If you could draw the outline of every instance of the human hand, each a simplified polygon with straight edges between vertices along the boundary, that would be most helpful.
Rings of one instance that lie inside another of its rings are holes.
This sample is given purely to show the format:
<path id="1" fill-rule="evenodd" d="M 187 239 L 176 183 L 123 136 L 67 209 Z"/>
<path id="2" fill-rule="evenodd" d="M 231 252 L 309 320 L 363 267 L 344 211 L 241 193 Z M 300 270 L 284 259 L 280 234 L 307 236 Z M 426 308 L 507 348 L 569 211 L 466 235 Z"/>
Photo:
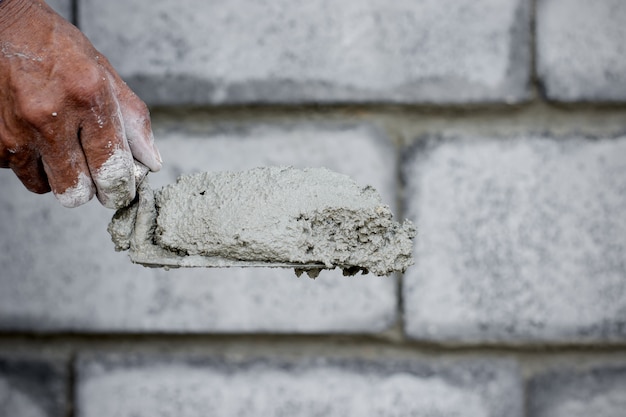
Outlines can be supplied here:
<path id="1" fill-rule="evenodd" d="M 155 172 L 160 169 L 162 161 L 154 142 L 147 106 L 124 83 L 105 57 L 100 54 L 80 31 L 53 11 L 41 0 L 3 0 L 0 4 L 0 167 L 11 168 L 29 190 L 38 193 L 52 191 L 61 204 L 67 207 L 76 207 L 89 201 L 95 194 L 103 205 L 110 208 L 118 208 L 128 205 L 135 195 L 134 158 Z"/>

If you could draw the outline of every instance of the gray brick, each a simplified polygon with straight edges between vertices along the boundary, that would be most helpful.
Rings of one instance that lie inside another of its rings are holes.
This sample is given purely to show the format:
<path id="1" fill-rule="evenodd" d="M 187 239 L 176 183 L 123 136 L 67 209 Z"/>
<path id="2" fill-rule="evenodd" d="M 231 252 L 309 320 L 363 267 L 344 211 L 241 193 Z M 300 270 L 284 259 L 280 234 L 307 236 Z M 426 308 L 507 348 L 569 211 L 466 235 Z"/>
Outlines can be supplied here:
<path id="1" fill-rule="evenodd" d="M 485 417 L 521 417 L 523 395 L 518 370 L 514 363 L 504 360 L 488 360 L 448 364 L 411 362 L 391 363 L 320 359 L 286 363 L 270 359 L 241 362 L 231 362 L 215 359 L 148 359 L 117 361 L 109 359 L 81 360 L 78 367 L 76 409 L 78 417 L 113 415 L 117 417 L 140 417 L 156 415 L 172 415 L 188 417 L 211 415 L 236 416 L 407 416 L 411 415 Z"/>
<path id="2" fill-rule="evenodd" d="M 344 278 L 339 271 L 325 271 L 314 281 L 304 277 L 297 278 L 292 270 L 258 269 L 206 269 L 154 270 L 131 264 L 125 253 L 116 253 L 105 228 L 114 212 L 103 208 L 95 201 L 76 209 L 63 209 L 51 195 L 40 196 L 28 193 L 9 170 L 0 170 L 0 271 L 0 329 L 49 332 L 62 331 L 101 332 L 109 331 L 231 332 L 379 332 L 394 323 L 396 316 L 396 280 L 392 277 L 357 276 Z M 197 171 L 251 168 L 264 165 L 324 166 L 351 176 L 361 184 L 371 184 L 381 191 L 385 202 L 395 200 L 395 150 L 380 132 L 366 126 L 311 125 L 285 126 L 241 126 L 195 134 L 168 129 L 156 132 L 165 162 L 163 171 L 149 177 L 154 188 L 173 181 L 177 175 Z"/>
<path id="3" fill-rule="evenodd" d="M 577 371 L 569 370 L 552 371 L 533 378 L 529 385 L 529 417 L 584 417 L 588 416 L 601 417 L 623 417 L 626 412 L 626 366 L 609 366 L 586 370 Z"/>
<path id="4" fill-rule="evenodd" d="M 58 13 L 62 16 L 69 21 L 72 21 L 72 0 L 46 0 L 46 3 Z"/>
<path id="5" fill-rule="evenodd" d="M 599 0 L 595 1 L 577 0 L 539 0 L 537 8 L 537 52 L 538 72 L 548 98 L 564 102 L 585 101 L 626 101 L 626 3 L 621 0 Z"/>
<path id="6" fill-rule="evenodd" d="M 122 2 L 82 0 L 79 21 L 86 34 L 144 100 L 154 104 L 357 102 L 445 103 L 492 102 L 516 102 L 526 99 L 529 93 L 530 53 L 528 0 L 465 0 L 383 1 L 279 0 L 260 2 L 255 0 L 217 1 L 189 0 L 174 7 L 167 0 L 130 0 Z"/>
<path id="7" fill-rule="evenodd" d="M 0 416 L 33 417 L 63 417 L 67 415 L 67 382 L 68 374 L 64 367 L 59 363 L 36 359 L 24 358 L 12 356 L 0 356 Z"/>
<path id="8" fill-rule="evenodd" d="M 502 342 L 507 343 L 613 343 L 626 341 L 626 215 L 626 137 L 607 139 L 524 137 L 500 139 L 466 137 L 454 139 L 426 139 L 406 158 L 404 170 L 407 184 L 408 214 L 419 230 L 415 251 L 416 264 L 407 271 L 404 282 L 404 296 L 406 331 L 412 338 L 445 342 L 478 343 Z"/>

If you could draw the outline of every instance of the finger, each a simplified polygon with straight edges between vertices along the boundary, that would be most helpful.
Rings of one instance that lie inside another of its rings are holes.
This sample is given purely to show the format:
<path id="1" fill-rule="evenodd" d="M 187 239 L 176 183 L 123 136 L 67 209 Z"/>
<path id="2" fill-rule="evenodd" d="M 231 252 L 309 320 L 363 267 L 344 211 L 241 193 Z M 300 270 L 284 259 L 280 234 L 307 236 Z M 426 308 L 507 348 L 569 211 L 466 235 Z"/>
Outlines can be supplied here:
<path id="1" fill-rule="evenodd" d="M 92 199 L 95 193 L 95 187 L 92 181 L 81 150 L 79 149 L 72 154 L 59 158 L 55 155 L 46 156 L 42 157 L 43 166 L 47 175 L 50 186 L 56 198 L 64 207 L 73 208 L 77 207 L 86 203 Z M 75 160 L 83 158 L 82 163 L 76 163 Z"/>
<path id="2" fill-rule="evenodd" d="M 61 121 L 54 129 L 50 129 L 47 135 L 42 134 L 43 140 L 39 148 L 41 154 L 42 164 L 45 171 L 50 188 L 57 199 L 63 206 L 71 208 L 79 206 L 86 203 L 92 199 L 95 193 L 95 187 L 92 181 L 85 157 L 78 141 L 77 132 L 77 127 L 73 122 L 63 125 Z"/>
<path id="3" fill-rule="evenodd" d="M 15 134 L 10 133 L 6 124 L 0 123 L 0 168 L 11 168 L 23 184 L 29 191 L 41 194 L 51 191 L 39 156 L 35 151 L 28 147 L 21 147 L 15 139 Z M 21 136 L 29 137 L 30 135 L 26 134 Z"/>
<path id="4" fill-rule="evenodd" d="M 38 156 L 33 154 L 27 157 L 19 158 L 21 157 L 12 158 L 8 165 L 28 190 L 35 193 L 42 194 L 49 192 L 51 188 L 49 184 L 48 179 L 41 160 Z"/>
<path id="5" fill-rule="evenodd" d="M 141 162 L 154 172 L 159 171 L 162 165 L 162 158 L 154 140 L 154 136 L 152 131 L 149 112 L 145 104 L 126 84 L 105 59 L 102 64 L 108 70 L 111 82 L 119 103 L 127 139 L 134 158 Z"/>
<path id="6" fill-rule="evenodd" d="M 85 117 L 81 125 L 80 136 L 80 142 L 95 186 L 98 199 L 105 207 L 117 209 L 128 205 L 135 196 L 135 186 L 133 157 L 126 139 L 119 108 L 111 93 L 102 93 L 105 97 L 100 98 Z"/>
<path id="7" fill-rule="evenodd" d="M 156 172 L 160 170 L 162 166 L 162 158 L 154 142 L 154 138 L 150 123 L 149 117 L 143 116 L 127 105 L 121 104 L 122 115 L 129 146 L 134 157 L 136 159 L 152 170 L 151 171 Z"/>

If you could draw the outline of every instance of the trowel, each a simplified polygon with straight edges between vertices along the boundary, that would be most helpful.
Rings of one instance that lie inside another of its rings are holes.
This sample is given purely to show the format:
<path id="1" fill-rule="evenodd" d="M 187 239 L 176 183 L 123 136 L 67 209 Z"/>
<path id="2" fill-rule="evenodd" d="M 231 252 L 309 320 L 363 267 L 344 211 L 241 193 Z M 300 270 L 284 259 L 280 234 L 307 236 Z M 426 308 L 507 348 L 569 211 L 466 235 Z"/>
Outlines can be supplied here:
<path id="1" fill-rule="evenodd" d="M 294 269 L 298 276 L 305 272 L 314 279 L 322 269 L 341 268 L 345 276 L 371 272 L 377 275 L 388 275 L 393 272 L 403 272 L 412 262 L 412 242 L 416 228 L 407 220 L 402 225 L 391 220 L 391 213 L 371 186 L 361 187 L 348 177 L 325 169 L 297 169 L 290 167 L 264 167 L 246 171 L 203 173 L 180 177 L 175 183 L 154 191 L 150 186 L 146 167 L 136 161 L 135 175 L 138 186 L 136 198 L 130 205 L 117 211 L 108 228 L 118 251 L 128 250 L 131 261 L 149 267 L 175 268 L 184 267 L 261 267 Z"/>

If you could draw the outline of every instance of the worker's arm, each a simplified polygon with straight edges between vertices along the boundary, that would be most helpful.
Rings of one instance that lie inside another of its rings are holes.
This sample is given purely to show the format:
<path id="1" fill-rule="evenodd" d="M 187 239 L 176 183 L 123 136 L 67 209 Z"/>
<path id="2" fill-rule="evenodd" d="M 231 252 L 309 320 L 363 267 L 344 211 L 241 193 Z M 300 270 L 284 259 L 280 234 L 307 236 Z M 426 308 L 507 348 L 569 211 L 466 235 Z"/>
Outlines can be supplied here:
<path id="1" fill-rule="evenodd" d="M 134 158 L 155 172 L 161 168 L 161 159 L 153 139 L 147 107 L 124 83 L 105 57 L 100 54 L 80 31 L 53 11 L 42 0 L 0 0 L 0 167 L 11 168 L 28 189 L 37 193 L 52 192 L 64 206 L 73 207 L 86 203 L 96 194 L 101 203 L 107 207 L 114 208 L 126 205 L 135 195 Z"/>

